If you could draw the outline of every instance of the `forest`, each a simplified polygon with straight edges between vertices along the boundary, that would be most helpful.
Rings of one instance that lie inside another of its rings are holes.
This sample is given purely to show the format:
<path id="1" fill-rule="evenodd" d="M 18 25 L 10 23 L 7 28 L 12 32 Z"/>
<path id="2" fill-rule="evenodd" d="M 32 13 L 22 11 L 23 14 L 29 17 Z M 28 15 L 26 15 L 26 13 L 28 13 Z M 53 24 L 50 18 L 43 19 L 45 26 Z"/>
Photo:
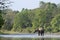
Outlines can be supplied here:
<path id="1" fill-rule="evenodd" d="M 8 9 L 5 7 L 4 6 L 5 4 L 2 2 L 0 2 L 0 5 L 4 5 L 3 6 L 3 9 L 5 10 L 1 10 L 2 7 L 0 6 L 0 34 L 2 30 L 2 32 L 9 31 L 13 31 L 11 32 L 15 31 L 13 32 L 26 33 L 33 33 L 35 29 L 40 27 L 44 27 L 45 31 L 46 32 L 50 32 L 54 33 L 57 32 L 55 33 L 60 32 L 60 4 L 57 4 L 49 2 L 43 2 L 42 0 L 39 4 L 39 7 L 34 9 L 29 9 L 25 8 L 27 9 L 23 8 L 22 9 L 21 11 L 15 11 L 11 9 L 8 8 Z"/>

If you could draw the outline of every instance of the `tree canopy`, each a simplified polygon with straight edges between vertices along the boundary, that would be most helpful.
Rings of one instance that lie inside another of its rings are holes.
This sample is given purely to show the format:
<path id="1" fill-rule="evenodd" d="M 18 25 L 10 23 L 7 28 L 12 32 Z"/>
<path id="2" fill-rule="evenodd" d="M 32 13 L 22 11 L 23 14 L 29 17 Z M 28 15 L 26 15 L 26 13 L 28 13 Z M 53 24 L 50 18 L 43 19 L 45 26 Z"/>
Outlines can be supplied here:
<path id="1" fill-rule="evenodd" d="M 5 18 L 5 20 L 4 24 L 2 28 L 6 30 L 11 30 L 21 32 L 29 32 L 29 33 L 33 32 L 36 28 L 43 27 L 45 30 L 45 32 L 60 32 L 60 6 L 54 3 L 46 2 L 48 3 L 41 1 L 38 8 L 32 9 L 27 9 L 23 8 L 19 13 L 19 11 L 15 11 L 8 9 L 5 10 L 6 14 L 4 18 Z M 0 16 L 1 17 L 0 20 L 3 20 L 1 18 L 3 17 Z M 2 21 L 1 25 L 3 23 Z"/>

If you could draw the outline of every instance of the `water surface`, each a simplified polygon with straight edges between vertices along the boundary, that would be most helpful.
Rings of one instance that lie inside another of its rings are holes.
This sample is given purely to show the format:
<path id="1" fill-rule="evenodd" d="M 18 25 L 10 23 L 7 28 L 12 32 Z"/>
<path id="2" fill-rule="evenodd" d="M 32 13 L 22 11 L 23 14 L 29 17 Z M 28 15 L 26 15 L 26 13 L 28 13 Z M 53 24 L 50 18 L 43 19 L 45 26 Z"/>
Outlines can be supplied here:
<path id="1" fill-rule="evenodd" d="M 6 38 L 0 37 L 0 40 L 60 40 L 60 38 Z"/>
<path id="2" fill-rule="evenodd" d="M 50 34 L 46 34 L 43 36 L 38 36 L 38 34 L 14 34 L 10 35 L 6 34 L 8 35 L 0 35 L 0 40 L 60 40 L 60 35 Z"/>

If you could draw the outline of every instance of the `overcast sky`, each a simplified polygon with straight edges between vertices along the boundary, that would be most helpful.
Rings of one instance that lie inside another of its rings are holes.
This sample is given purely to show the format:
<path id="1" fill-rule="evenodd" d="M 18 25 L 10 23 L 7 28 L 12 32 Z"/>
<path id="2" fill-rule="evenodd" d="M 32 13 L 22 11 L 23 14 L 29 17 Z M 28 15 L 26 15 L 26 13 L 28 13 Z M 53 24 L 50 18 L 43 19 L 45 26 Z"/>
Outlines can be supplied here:
<path id="1" fill-rule="evenodd" d="M 47 2 L 56 3 L 56 4 L 60 3 L 60 0 L 10 0 L 14 2 L 10 8 L 12 8 L 14 10 L 21 10 L 22 8 L 33 9 L 39 7 L 39 2 L 42 1 Z"/>

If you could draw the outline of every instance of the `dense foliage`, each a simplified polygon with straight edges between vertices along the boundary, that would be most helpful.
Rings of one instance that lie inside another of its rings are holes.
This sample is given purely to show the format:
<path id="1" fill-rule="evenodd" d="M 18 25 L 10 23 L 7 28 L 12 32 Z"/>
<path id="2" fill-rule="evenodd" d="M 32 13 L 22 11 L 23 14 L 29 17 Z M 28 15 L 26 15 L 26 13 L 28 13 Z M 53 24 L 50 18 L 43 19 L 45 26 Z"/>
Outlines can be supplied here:
<path id="1" fill-rule="evenodd" d="M 19 31 L 20 33 L 22 29 L 23 32 L 25 28 L 27 31 L 27 28 L 31 28 L 28 30 L 33 31 L 35 28 L 42 27 L 44 27 L 45 31 L 48 32 L 46 31 L 51 32 L 59 32 L 60 30 L 60 12 L 57 10 L 60 10 L 58 6 L 56 4 L 48 2 L 49 3 L 41 2 L 40 1 L 40 5 L 39 8 L 34 9 L 30 10 L 26 9 L 23 8 L 21 12 L 16 14 L 14 21 L 13 28 L 14 31 Z M 58 15 L 58 16 L 57 17 L 57 15 Z M 32 29 L 33 29 L 33 30 L 32 30 Z"/>
<path id="2" fill-rule="evenodd" d="M 5 18 L 5 21 L 3 26 L 2 29 L 7 30 L 11 30 L 21 32 L 25 33 L 23 32 L 29 32 L 29 33 L 33 32 L 36 28 L 41 27 L 43 27 L 45 30 L 45 32 L 60 32 L 60 6 L 54 3 L 49 3 L 51 2 L 46 3 L 41 1 L 40 4 L 41 5 L 37 8 L 33 9 L 25 9 L 23 8 L 21 12 L 17 11 L 14 11 L 9 9 L 5 10 L 6 14 L 4 18 Z M 1 18 L 0 17 L 0 19 L 1 19 Z"/>
<path id="3" fill-rule="evenodd" d="M 0 28 L 1 30 L 3 23 L 4 25 L 4 20 L 2 16 L 2 10 L 0 10 Z"/>

